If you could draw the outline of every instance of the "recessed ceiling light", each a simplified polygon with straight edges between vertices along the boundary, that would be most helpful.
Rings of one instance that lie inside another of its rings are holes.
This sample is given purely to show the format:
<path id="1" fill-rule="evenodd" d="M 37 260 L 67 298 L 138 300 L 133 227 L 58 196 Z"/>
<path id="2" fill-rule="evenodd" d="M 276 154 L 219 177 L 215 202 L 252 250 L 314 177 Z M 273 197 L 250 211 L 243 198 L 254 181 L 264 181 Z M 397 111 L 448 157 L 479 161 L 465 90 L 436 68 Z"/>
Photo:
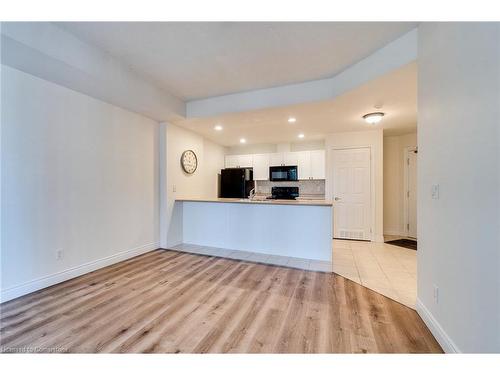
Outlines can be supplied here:
<path id="1" fill-rule="evenodd" d="M 220 131 L 224 128 L 220 125 L 215 125 L 214 128 L 216 131 Z"/>
<path id="2" fill-rule="evenodd" d="M 246 139 L 245 138 L 241 138 L 240 141 L 240 143 L 246 143 Z"/>
<path id="3" fill-rule="evenodd" d="M 297 121 L 295 117 L 289 117 L 288 120 L 289 123 L 295 123 Z"/>
<path id="4" fill-rule="evenodd" d="M 385 114 L 382 112 L 373 112 L 375 113 L 370 113 L 363 116 L 363 118 L 367 123 L 371 124 L 375 124 L 381 121 L 382 118 Z"/>
<path id="5" fill-rule="evenodd" d="M 304 134 L 302 133 L 301 132 L 298 136 L 298 138 L 304 138 Z"/>

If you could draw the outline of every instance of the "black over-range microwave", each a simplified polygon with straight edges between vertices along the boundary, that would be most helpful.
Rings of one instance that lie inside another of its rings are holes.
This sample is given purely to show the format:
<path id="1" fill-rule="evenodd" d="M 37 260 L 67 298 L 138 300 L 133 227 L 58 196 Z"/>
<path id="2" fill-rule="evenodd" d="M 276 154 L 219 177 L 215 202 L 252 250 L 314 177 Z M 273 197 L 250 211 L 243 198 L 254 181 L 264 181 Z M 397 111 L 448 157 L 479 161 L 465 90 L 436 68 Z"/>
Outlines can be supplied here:
<path id="1" fill-rule="evenodd" d="M 297 181 L 298 179 L 297 166 L 271 166 L 269 169 L 269 175 L 270 181 Z"/>

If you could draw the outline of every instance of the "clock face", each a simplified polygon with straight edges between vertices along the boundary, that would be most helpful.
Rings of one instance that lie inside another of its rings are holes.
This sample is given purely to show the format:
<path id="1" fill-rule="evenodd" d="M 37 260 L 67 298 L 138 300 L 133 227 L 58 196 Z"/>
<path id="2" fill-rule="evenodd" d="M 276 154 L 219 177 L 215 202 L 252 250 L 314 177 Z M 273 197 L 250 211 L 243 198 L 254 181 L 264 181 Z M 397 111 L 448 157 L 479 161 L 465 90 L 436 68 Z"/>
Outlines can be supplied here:
<path id="1" fill-rule="evenodd" d="M 184 151 L 181 157 L 181 164 L 183 169 L 186 173 L 191 174 L 195 172 L 197 168 L 197 158 L 195 153 L 191 150 L 188 150 Z"/>

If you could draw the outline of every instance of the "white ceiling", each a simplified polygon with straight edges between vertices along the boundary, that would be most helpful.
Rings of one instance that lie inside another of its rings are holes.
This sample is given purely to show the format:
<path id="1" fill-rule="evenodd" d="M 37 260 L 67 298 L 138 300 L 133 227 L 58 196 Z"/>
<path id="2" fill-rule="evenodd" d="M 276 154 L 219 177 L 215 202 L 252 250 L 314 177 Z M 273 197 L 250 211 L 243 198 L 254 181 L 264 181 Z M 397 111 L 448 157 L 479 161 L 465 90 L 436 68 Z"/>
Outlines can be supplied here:
<path id="1" fill-rule="evenodd" d="M 228 114 L 216 117 L 178 120 L 176 124 L 192 130 L 219 144 L 226 146 L 238 145 L 241 137 L 245 138 L 248 144 L 295 142 L 301 141 L 296 137 L 300 133 L 306 134 L 302 141 L 322 139 L 329 133 L 349 131 L 360 131 L 369 129 L 384 128 L 384 135 L 395 135 L 408 133 L 416 130 L 417 116 L 417 66 L 415 62 L 369 82 L 352 91 L 331 100 L 249 112 Z M 369 125 L 361 118 L 364 114 L 375 111 L 381 111 L 387 113 L 378 125 Z M 219 133 L 213 129 L 216 124 L 220 124 L 225 128 Z M 296 117 L 297 122 L 293 124 L 286 122 L 289 116 Z M 381 110 L 375 109 L 377 105 L 382 105 Z"/>
<path id="2" fill-rule="evenodd" d="M 82 39 L 103 49 L 155 84 L 184 100 L 215 96 L 224 94 L 330 77 L 372 53 L 416 26 L 416 23 L 390 23 L 293 22 L 280 23 L 276 22 L 249 23 L 221 22 L 146 22 L 65 22 L 56 24 Z"/>

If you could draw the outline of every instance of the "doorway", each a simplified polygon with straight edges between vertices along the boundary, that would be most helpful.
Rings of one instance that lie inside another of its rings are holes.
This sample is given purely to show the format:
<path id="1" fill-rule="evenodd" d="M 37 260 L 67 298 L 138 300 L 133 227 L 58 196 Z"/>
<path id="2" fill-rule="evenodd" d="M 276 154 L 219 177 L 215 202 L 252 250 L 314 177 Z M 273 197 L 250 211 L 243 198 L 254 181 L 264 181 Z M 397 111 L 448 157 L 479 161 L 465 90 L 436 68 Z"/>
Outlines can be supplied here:
<path id="1" fill-rule="evenodd" d="M 405 226 L 406 236 L 417 240 L 417 159 L 418 151 L 416 147 L 410 147 L 405 149 L 405 169 L 404 173 L 405 183 L 405 209 L 404 216 L 406 221 Z"/>
<path id="2" fill-rule="evenodd" d="M 365 240 L 371 240 L 371 149 L 367 147 L 360 148 L 338 149 L 333 149 L 333 198 L 334 204 L 333 237 L 340 239 Z"/>

